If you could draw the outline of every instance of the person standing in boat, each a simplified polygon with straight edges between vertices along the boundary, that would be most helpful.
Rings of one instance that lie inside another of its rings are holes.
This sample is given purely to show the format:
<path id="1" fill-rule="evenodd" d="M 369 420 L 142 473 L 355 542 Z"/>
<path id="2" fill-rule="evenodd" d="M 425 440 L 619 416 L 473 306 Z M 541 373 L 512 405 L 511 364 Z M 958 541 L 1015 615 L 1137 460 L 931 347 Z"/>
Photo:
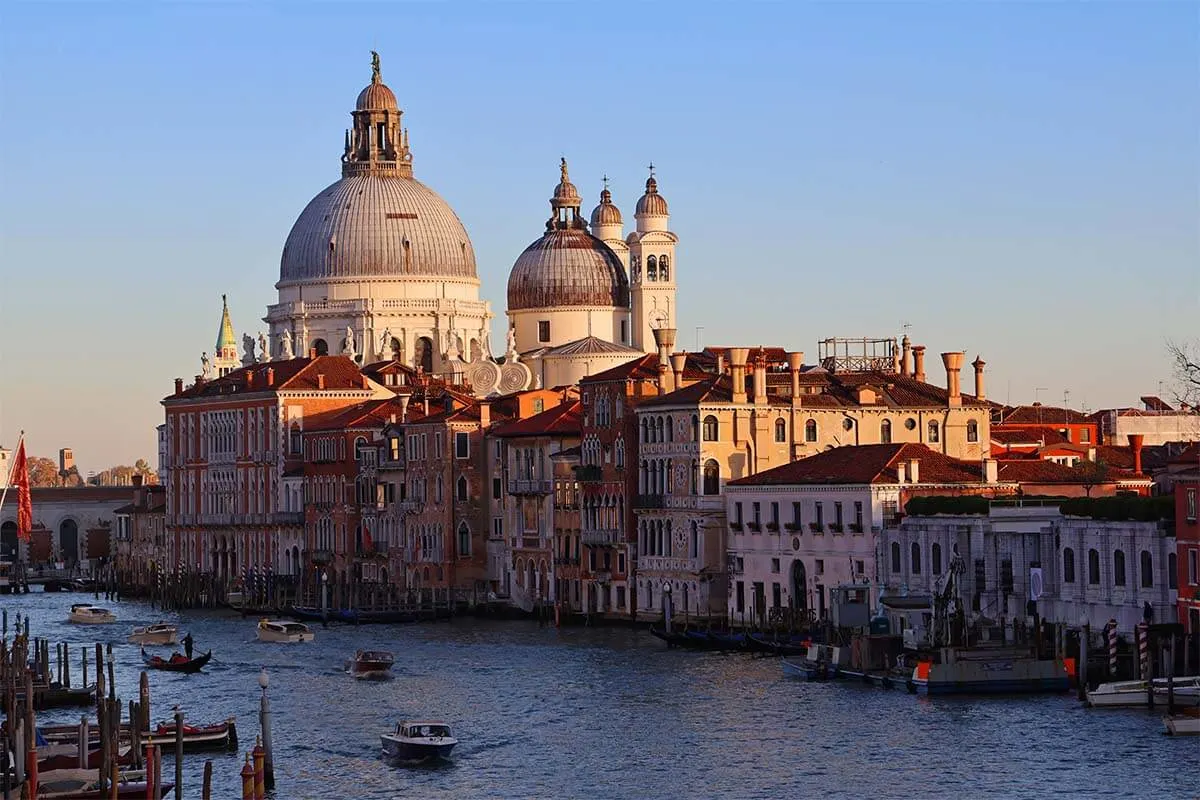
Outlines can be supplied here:
<path id="1" fill-rule="evenodd" d="M 186 659 L 191 660 L 192 659 L 193 649 L 193 638 L 189 631 L 185 636 L 182 641 L 185 651 Z"/>

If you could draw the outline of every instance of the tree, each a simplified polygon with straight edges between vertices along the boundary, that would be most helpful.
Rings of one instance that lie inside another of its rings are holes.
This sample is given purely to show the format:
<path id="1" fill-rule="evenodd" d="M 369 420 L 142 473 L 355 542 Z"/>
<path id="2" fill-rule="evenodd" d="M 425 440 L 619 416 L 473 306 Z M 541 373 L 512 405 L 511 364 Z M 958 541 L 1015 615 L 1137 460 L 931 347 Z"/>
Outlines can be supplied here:
<path id="1" fill-rule="evenodd" d="M 1090 498 L 1091 491 L 1097 486 L 1111 481 L 1108 464 L 1100 460 L 1095 461 L 1081 461 L 1074 467 L 1080 484 L 1084 487 L 1086 495 Z"/>
<path id="2" fill-rule="evenodd" d="M 33 487 L 53 487 L 59 485 L 59 474 L 57 465 L 52 459 L 34 456 L 27 459 L 27 465 L 30 484 Z"/>
<path id="3" fill-rule="evenodd" d="M 1180 403 L 1186 403 L 1194 407 L 1200 405 L 1200 341 L 1182 342 L 1167 340 L 1167 352 L 1172 364 L 1173 375 L 1176 382 L 1175 391 L 1175 399 Z"/>

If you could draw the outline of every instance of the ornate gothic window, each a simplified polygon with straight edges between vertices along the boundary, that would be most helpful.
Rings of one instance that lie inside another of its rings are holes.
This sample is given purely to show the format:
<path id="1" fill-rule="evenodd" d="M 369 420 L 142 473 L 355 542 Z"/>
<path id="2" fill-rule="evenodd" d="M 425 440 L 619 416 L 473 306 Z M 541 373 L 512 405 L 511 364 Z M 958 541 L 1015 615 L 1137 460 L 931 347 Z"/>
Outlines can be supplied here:
<path id="1" fill-rule="evenodd" d="M 719 464 L 714 460 L 710 460 L 705 463 L 703 470 L 703 493 L 706 495 L 715 495 L 719 494 Z"/>

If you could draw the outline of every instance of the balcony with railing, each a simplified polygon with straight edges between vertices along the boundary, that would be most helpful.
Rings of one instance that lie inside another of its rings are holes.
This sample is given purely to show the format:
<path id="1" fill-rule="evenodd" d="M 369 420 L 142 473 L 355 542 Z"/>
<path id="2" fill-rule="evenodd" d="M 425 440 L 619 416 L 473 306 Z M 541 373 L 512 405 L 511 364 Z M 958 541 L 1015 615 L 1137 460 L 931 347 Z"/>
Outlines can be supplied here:
<path id="1" fill-rule="evenodd" d="M 665 496 L 661 494 L 638 494 L 634 496 L 633 507 L 636 510 L 648 510 L 661 509 L 665 507 Z"/>
<path id="2" fill-rule="evenodd" d="M 621 541 L 623 537 L 621 529 L 589 529 L 582 531 L 581 536 L 583 544 L 591 546 L 601 546 L 614 545 Z"/>
<path id="3" fill-rule="evenodd" d="M 332 563 L 333 559 L 333 551 L 324 549 L 307 551 L 312 563 L 316 565 L 326 565 Z"/>
<path id="4" fill-rule="evenodd" d="M 550 495 L 553 491 L 553 481 L 546 479 L 510 479 L 508 482 L 508 494 L 512 495 L 539 496 Z"/>
<path id="5" fill-rule="evenodd" d="M 678 573 L 698 573 L 702 567 L 700 558 L 684 558 L 669 556 L 640 556 L 639 561 L 639 570 L 644 571 L 652 571 Z"/>

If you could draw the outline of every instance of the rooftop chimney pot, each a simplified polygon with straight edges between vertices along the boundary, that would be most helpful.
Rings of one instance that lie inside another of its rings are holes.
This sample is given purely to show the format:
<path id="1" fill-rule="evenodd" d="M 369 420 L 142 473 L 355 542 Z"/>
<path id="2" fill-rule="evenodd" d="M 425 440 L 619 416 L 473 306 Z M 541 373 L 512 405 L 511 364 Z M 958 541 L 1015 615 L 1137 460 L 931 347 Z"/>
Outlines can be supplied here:
<path id="1" fill-rule="evenodd" d="M 177 395 L 183 392 L 183 378 L 176 378 L 174 382 L 175 394 Z"/>
<path id="2" fill-rule="evenodd" d="M 912 372 L 912 349 L 910 340 L 907 334 L 902 337 L 902 352 L 900 370 L 901 376 L 909 376 Z"/>
<path id="3" fill-rule="evenodd" d="M 323 390 L 326 388 L 326 381 L 324 373 L 317 373 L 317 388 Z"/>
<path id="4" fill-rule="evenodd" d="M 1129 445 L 1133 451 L 1134 459 L 1134 473 L 1142 473 L 1142 455 L 1144 440 L 1144 434 L 1129 434 L 1128 439 Z"/>
<path id="5" fill-rule="evenodd" d="M 915 345 L 911 347 L 914 364 L 912 377 L 919 382 L 925 382 L 926 376 L 924 365 L 925 349 L 925 345 Z"/>
<path id="6" fill-rule="evenodd" d="M 947 377 L 948 405 L 952 407 L 961 406 L 960 372 L 965 356 L 964 352 L 946 352 L 941 354 Z"/>
<path id="7" fill-rule="evenodd" d="M 984 369 L 986 362 L 983 361 L 981 357 L 977 355 L 976 359 L 971 363 L 974 369 L 975 381 L 975 395 L 978 400 L 982 401 L 986 399 L 984 383 Z"/>
<path id="8" fill-rule="evenodd" d="M 732 403 L 745 403 L 747 399 L 745 388 L 745 372 L 749 348 L 730 348 L 729 352 L 732 386 Z"/>

